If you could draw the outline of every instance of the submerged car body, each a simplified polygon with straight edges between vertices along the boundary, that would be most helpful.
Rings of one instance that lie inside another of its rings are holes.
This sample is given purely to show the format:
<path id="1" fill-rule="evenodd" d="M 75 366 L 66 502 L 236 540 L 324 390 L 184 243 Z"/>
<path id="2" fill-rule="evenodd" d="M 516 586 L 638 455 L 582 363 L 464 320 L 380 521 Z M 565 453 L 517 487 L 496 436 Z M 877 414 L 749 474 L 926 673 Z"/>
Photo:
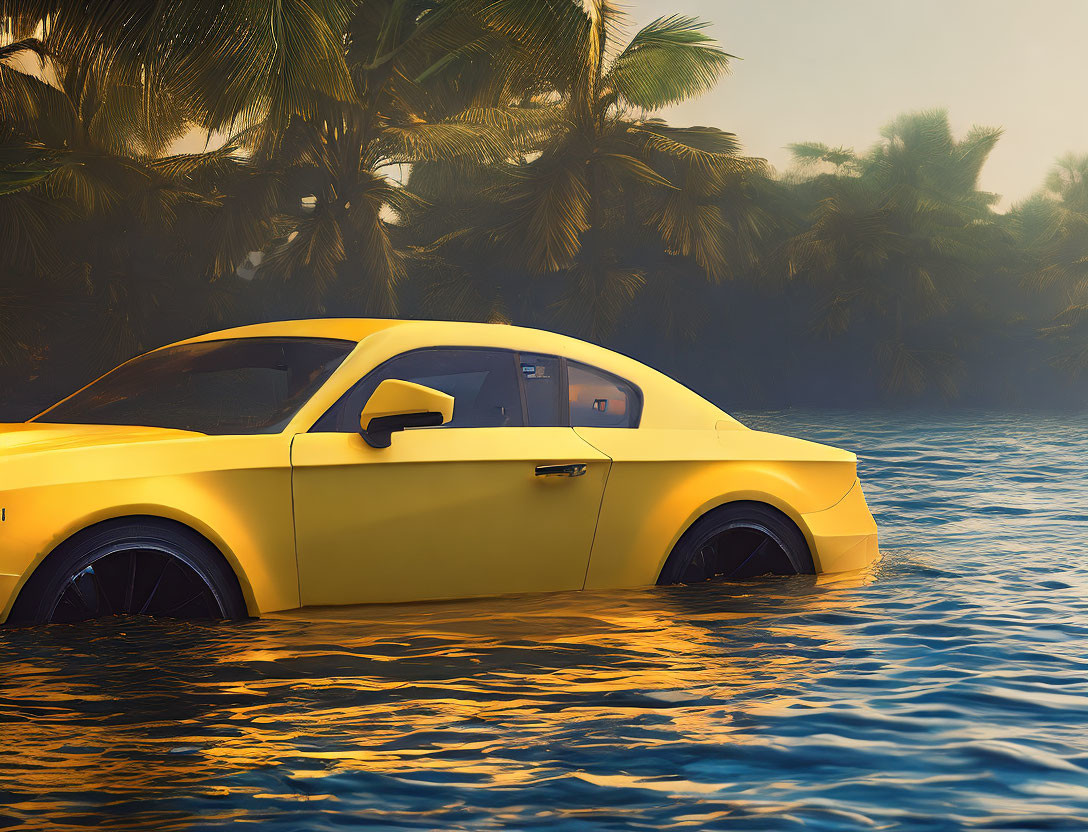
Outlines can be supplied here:
<path id="1" fill-rule="evenodd" d="M 631 359 L 594 345 L 551 333 L 504 325 L 361 319 L 324 319 L 256 325 L 200 336 L 137 358 L 26 423 L 0 425 L 0 622 L 7 618 L 30 576 L 73 541 L 108 520 L 156 518 L 202 535 L 230 566 L 250 616 L 311 605 L 387 602 L 655 584 L 685 532 L 717 510 L 733 504 L 768 506 L 798 529 L 812 565 L 794 571 L 839 572 L 864 567 L 878 557 L 876 527 L 858 484 L 854 453 L 750 429 L 675 381 Z M 397 395 L 452 398 L 453 412 L 375 443 L 359 425 L 384 380 L 385 408 L 370 427 L 396 413 Z M 218 362 L 191 414 L 192 387 L 210 355 Z M 183 367 L 168 391 L 145 395 L 141 386 Z M 289 356 L 253 368 L 253 351 Z M 147 414 L 150 424 L 125 424 Z M 394 390 L 391 380 L 411 383 Z"/>

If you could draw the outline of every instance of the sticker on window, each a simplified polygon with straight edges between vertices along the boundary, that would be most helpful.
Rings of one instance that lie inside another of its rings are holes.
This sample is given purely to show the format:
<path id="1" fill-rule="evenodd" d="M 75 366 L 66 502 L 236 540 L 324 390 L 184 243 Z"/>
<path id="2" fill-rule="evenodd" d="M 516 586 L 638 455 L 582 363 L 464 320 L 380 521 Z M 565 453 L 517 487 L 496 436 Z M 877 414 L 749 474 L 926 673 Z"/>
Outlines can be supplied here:
<path id="1" fill-rule="evenodd" d="M 523 374 L 526 379 L 546 379 L 551 377 L 547 372 L 544 366 L 536 364 L 531 364 L 521 363 L 521 369 Z"/>
<path id="2" fill-rule="evenodd" d="M 608 409 L 608 399 L 594 399 L 592 407 L 595 410 L 601 413 L 606 413 Z"/>

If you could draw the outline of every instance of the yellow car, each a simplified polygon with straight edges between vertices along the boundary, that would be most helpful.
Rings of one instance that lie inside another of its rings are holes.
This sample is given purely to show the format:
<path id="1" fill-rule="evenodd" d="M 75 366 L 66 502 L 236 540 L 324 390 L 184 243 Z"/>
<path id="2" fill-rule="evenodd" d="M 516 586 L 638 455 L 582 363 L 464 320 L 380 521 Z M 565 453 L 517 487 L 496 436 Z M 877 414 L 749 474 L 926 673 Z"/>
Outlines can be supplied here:
<path id="1" fill-rule="evenodd" d="M 531 592 L 628 587 L 774 574 L 838 572 L 863 567 L 878 558 L 877 531 L 857 478 L 854 453 L 746 428 L 720 409 L 664 375 L 615 352 L 557 334 L 505 325 L 361 319 L 322 319 L 253 325 L 191 338 L 132 359 L 25 423 L 0 425 L 0 623 L 68 622 L 113 614 L 236 618 L 307 606 L 409 601 Z"/>

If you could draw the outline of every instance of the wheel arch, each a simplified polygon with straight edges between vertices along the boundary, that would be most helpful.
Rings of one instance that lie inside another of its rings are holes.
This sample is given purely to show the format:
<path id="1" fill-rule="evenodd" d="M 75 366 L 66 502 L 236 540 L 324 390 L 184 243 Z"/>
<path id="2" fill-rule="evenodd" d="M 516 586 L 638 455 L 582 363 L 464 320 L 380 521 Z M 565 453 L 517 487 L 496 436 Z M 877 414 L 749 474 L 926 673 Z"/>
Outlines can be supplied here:
<path id="1" fill-rule="evenodd" d="M 808 549 L 816 573 L 821 572 L 815 541 L 811 531 L 800 513 L 787 502 L 771 494 L 753 491 L 732 493 L 711 501 L 701 506 L 689 516 L 687 520 L 675 534 L 658 562 L 654 581 L 659 579 L 670 559 L 676 552 L 682 539 L 695 524 L 707 517 L 739 504 L 749 504 L 771 509 L 782 516 L 799 530 Z"/>
<path id="2" fill-rule="evenodd" d="M 47 559 L 63 547 L 107 523 L 132 522 L 152 522 L 184 528 L 198 535 L 208 542 L 226 563 L 238 584 L 249 614 L 254 617 L 260 613 L 251 584 L 235 553 L 217 533 L 206 524 L 183 512 L 140 506 L 92 515 L 68 526 L 47 546 L 24 572 L 17 583 L 0 620 L 6 620 L 30 578 Z"/>

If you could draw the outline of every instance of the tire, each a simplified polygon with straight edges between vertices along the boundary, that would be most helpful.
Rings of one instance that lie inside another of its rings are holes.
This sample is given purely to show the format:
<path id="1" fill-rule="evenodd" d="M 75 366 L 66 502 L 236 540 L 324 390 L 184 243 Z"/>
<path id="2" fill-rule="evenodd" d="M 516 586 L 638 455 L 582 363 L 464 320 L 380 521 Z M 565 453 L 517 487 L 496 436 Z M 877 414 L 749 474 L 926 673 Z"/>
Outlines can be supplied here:
<path id="1" fill-rule="evenodd" d="M 116 615 L 144 615 L 189 619 L 239 619 L 247 616 L 247 609 L 236 576 L 220 552 L 207 539 L 183 525 L 151 518 L 127 519 L 102 522 L 74 536 L 48 555 L 23 586 L 9 617 L 9 623 L 26 625 L 77 621 Z"/>
<path id="2" fill-rule="evenodd" d="M 658 581 L 658 585 L 699 582 L 716 578 L 726 580 L 741 580 L 767 574 L 814 574 L 813 559 L 803 534 L 785 514 L 765 504 L 752 502 L 738 502 L 726 505 L 703 516 L 684 533 L 667 560 Z"/>

